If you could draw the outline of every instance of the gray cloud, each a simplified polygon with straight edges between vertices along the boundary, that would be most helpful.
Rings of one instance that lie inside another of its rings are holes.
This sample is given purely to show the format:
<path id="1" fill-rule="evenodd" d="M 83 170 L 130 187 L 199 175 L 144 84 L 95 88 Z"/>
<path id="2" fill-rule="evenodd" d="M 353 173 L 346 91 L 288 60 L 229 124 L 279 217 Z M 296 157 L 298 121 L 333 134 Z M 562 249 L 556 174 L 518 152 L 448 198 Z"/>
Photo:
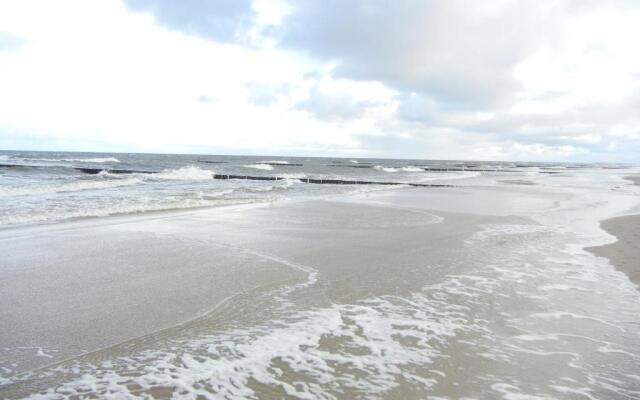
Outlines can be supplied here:
<path id="1" fill-rule="evenodd" d="M 181 0 L 177 1 L 171 0 L 125 0 L 125 2 L 132 10 L 152 13 L 157 22 L 172 29 L 218 41 L 235 41 L 241 32 L 252 24 L 254 13 L 251 7 L 251 0 Z"/>
<path id="2" fill-rule="evenodd" d="M 470 138 L 479 135 L 495 143 L 512 142 L 527 145 L 543 145 L 551 148 L 565 146 L 573 146 L 593 154 L 609 154 L 608 147 L 616 143 L 623 144 L 629 149 L 640 145 L 640 115 L 636 111 L 640 105 L 639 96 L 635 99 L 627 99 L 619 103 L 600 104 L 568 110 L 562 113 L 544 114 L 522 114 L 497 110 L 489 119 L 481 119 L 464 112 L 444 112 L 423 96 L 415 95 L 402 97 L 398 112 L 400 124 L 414 126 L 418 135 L 433 129 L 453 129 Z"/>
<path id="3" fill-rule="evenodd" d="M 401 94 L 398 99 L 399 101 L 399 106 L 397 112 L 399 118 L 406 121 L 424 123 L 428 124 L 433 122 L 438 119 L 439 111 L 439 106 L 437 102 L 430 97 L 414 93 L 409 93 L 407 94 Z"/>
<path id="4" fill-rule="evenodd" d="M 368 101 L 359 100 L 348 94 L 342 93 L 330 93 L 324 92 L 316 85 L 311 91 L 308 98 L 298 103 L 295 108 L 300 110 L 304 110 L 311 113 L 315 118 L 327 121 L 342 121 L 357 118 L 362 116 L 368 107 L 376 106 L 378 103 L 372 100 Z"/>
<path id="5" fill-rule="evenodd" d="M 530 1 L 487 3 L 483 2 L 410 0 L 401 2 L 350 0 L 312 0 L 301 3 L 285 22 L 281 38 L 283 45 L 305 52 L 319 59 L 338 61 L 334 76 L 360 80 L 377 80 L 399 90 L 425 93 L 448 107 L 467 108 L 482 108 L 506 102 L 518 85 L 512 76 L 512 68 L 557 30 L 556 6 Z"/>
<path id="6" fill-rule="evenodd" d="M 490 2 L 411 0 L 396 2 L 369 0 L 310 0 L 299 4 L 285 22 L 280 32 L 281 45 L 305 53 L 318 60 L 335 64 L 332 77 L 369 81 L 379 81 L 398 91 L 397 127 L 381 127 L 387 136 L 362 136 L 364 148 L 387 148 L 391 153 L 412 154 L 418 146 L 430 146 L 427 138 L 439 129 L 455 132 L 494 144 L 515 143 L 551 151 L 572 146 L 578 151 L 606 154 L 616 141 L 637 145 L 640 137 L 640 114 L 636 113 L 640 101 L 632 99 L 612 99 L 606 104 L 593 104 L 554 114 L 519 114 L 509 111 L 523 90 L 514 76 L 516 66 L 542 48 L 563 54 L 561 39 L 565 34 L 567 18 L 604 10 L 622 11 L 628 7 L 637 8 L 637 3 L 621 0 L 607 3 L 569 0 L 550 3 L 530 0 Z M 552 90 L 531 99 L 540 102 L 559 100 L 571 94 Z M 412 140 L 394 134 L 394 129 L 408 126 L 414 127 Z M 353 103 L 343 102 L 343 118 L 355 115 Z M 602 52 L 597 46 L 584 50 L 588 52 Z M 462 148 L 467 144 L 457 142 L 453 145 Z M 477 111 L 486 114 L 486 118 L 479 118 Z"/>
<path id="7" fill-rule="evenodd" d="M 640 140 L 640 115 L 637 111 L 640 107 L 640 93 L 633 98 L 620 101 L 581 107 L 568 110 L 563 113 L 549 114 L 532 114 L 498 113 L 494 118 L 484 121 L 456 121 L 442 122 L 451 125 L 456 125 L 462 129 L 472 129 L 477 131 L 503 135 L 521 140 L 543 140 L 550 143 L 569 143 L 598 144 L 607 136 L 618 136 L 622 138 Z"/>
<path id="8" fill-rule="evenodd" d="M 290 90 L 289 85 L 282 83 L 268 83 L 252 82 L 246 85 L 248 92 L 248 99 L 252 104 L 260 106 L 268 106 L 276 102 L 280 96 L 288 94 Z"/>

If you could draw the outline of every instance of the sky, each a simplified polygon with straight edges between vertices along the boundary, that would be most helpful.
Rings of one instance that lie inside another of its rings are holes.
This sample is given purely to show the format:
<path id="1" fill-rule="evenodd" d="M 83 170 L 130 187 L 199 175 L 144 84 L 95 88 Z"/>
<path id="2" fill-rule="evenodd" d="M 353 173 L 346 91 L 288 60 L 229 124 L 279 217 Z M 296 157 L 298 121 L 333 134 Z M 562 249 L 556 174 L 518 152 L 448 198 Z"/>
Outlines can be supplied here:
<path id="1" fill-rule="evenodd" d="M 443 159 L 552 161 L 640 162 L 640 1 L 631 0 L 502 0 L 482 1 L 452 0 L 302 0 L 95 0 L 0 0 L 0 149 L 78 151 L 285 155 Z"/>

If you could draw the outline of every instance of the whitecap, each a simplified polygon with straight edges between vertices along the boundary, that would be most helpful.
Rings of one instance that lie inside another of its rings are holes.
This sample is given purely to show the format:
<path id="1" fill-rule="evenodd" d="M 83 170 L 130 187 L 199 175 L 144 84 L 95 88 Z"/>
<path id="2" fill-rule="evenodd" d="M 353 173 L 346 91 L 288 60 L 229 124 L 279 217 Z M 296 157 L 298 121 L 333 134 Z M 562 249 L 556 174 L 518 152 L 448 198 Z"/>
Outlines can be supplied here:
<path id="1" fill-rule="evenodd" d="M 75 162 L 96 163 L 108 163 L 106 162 L 118 163 L 121 161 L 114 157 L 105 157 L 103 158 L 76 158 L 62 159 L 61 161 Z"/>
<path id="2" fill-rule="evenodd" d="M 377 165 L 372 168 L 378 171 L 389 172 L 397 172 L 398 170 L 397 168 L 389 167 L 384 167 L 380 165 Z"/>
<path id="3" fill-rule="evenodd" d="M 409 165 L 409 166 L 402 167 L 401 170 L 405 172 L 423 172 L 425 171 L 421 168 Z"/>
<path id="4" fill-rule="evenodd" d="M 273 166 L 272 166 L 268 164 L 251 164 L 247 165 L 243 165 L 243 167 L 248 168 L 250 168 L 262 170 L 273 170 Z"/>
<path id="5" fill-rule="evenodd" d="M 210 170 L 203 169 L 193 166 L 189 166 L 187 167 L 182 167 L 178 169 L 168 169 L 158 173 L 150 174 L 149 177 L 157 179 L 174 180 L 203 180 L 212 179 L 214 172 Z"/>
<path id="6" fill-rule="evenodd" d="M 289 179 L 297 180 L 298 179 L 303 179 L 307 178 L 307 175 L 303 173 L 290 173 L 288 174 L 278 174 L 277 176 L 278 178 Z"/>

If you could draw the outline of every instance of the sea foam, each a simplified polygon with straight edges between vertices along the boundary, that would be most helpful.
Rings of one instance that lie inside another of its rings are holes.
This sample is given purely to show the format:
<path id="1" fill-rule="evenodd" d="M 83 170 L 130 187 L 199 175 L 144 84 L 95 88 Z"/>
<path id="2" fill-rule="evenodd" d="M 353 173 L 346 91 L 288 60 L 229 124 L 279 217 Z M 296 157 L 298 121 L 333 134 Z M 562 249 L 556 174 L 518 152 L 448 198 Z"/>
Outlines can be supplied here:
<path id="1" fill-rule="evenodd" d="M 0 187 L 0 197 L 17 196 L 43 195 L 47 194 L 91 190 L 95 190 L 113 188 L 126 186 L 130 186 L 142 183 L 141 178 L 135 178 L 104 180 L 91 180 L 64 182 L 58 182 L 45 185 L 24 186 L 12 187 Z"/>
<path id="2" fill-rule="evenodd" d="M 409 165 L 409 166 L 402 167 L 401 170 L 405 172 L 423 172 L 425 171 L 421 168 Z"/>
<path id="3" fill-rule="evenodd" d="M 391 167 L 386 167 L 379 165 L 377 165 L 372 168 L 378 171 L 389 172 L 397 172 L 398 170 L 397 168 Z"/>
<path id="4" fill-rule="evenodd" d="M 188 166 L 186 167 L 182 167 L 178 169 L 166 169 L 161 172 L 148 175 L 150 177 L 154 179 L 177 180 L 208 180 L 212 179 L 214 172 L 209 170 L 205 170 L 194 166 Z"/>
<path id="5" fill-rule="evenodd" d="M 272 165 L 261 163 L 259 164 L 253 164 L 243 165 L 243 167 L 248 168 L 263 170 L 272 170 L 274 169 Z"/>

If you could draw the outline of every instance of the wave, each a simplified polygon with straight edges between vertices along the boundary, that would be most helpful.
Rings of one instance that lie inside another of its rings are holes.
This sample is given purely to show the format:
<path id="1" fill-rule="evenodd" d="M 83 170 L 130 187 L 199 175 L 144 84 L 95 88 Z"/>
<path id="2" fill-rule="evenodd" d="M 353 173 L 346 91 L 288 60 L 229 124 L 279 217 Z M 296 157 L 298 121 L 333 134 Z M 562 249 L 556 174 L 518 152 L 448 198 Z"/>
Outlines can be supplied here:
<path id="1" fill-rule="evenodd" d="M 194 194 L 199 198 L 203 200 L 209 200 L 218 199 L 225 196 L 230 195 L 236 192 L 236 190 L 234 189 L 225 189 L 227 190 L 222 190 L 211 192 L 198 192 Z"/>
<path id="2" fill-rule="evenodd" d="M 76 162 L 97 163 L 105 163 L 109 162 L 118 163 L 121 161 L 114 157 L 106 157 L 104 158 L 79 158 L 63 159 L 60 161 Z"/>
<path id="3" fill-rule="evenodd" d="M 277 181 L 274 184 L 266 186 L 255 186 L 243 188 L 248 192 L 256 193 L 263 192 L 267 192 L 285 190 L 297 183 L 300 183 L 296 180 L 290 179 L 283 180 Z"/>
<path id="4" fill-rule="evenodd" d="M 356 160 L 349 160 L 350 163 L 358 164 L 359 162 Z"/>
<path id="5" fill-rule="evenodd" d="M 259 164 L 275 164 L 286 165 L 291 164 L 287 161 L 281 160 L 269 160 L 265 161 L 260 161 Z"/>
<path id="6" fill-rule="evenodd" d="M 0 226 L 7 225 L 21 224 L 65 220 L 77 218 L 102 217 L 117 215 L 136 214 L 158 211 L 164 211 L 179 210 L 211 206 L 216 204 L 212 201 L 219 196 L 211 194 L 197 199 L 182 199 L 178 201 L 168 202 L 161 201 L 157 202 L 124 203 L 126 202 L 117 203 L 101 208 L 87 208 L 89 209 L 78 208 L 61 212 L 56 210 L 49 210 L 49 212 L 33 213 L 26 215 L 14 215 L 0 216 Z"/>
<path id="7" fill-rule="evenodd" d="M 303 173 L 290 173 L 288 174 L 278 174 L 277 176 L 278 178 L 291 179 L 303 179 L 307 178 L 307 175 Z"/>
<path id="8" fill-rule="evenodd" d="M 134 173 L 124 176 L 120 174 L 114 174 L 107 171 L 103 171 L 96 175 L 99 179 L 85 180 L 79 180 L 64 182 L 55 182 L 43 185 L 33 186 L 0 187 L 0 197 L 19 196 L 38 195 L 89 190 L 105 189 L 142 184 L 146 181 L 153 180 L 211 180 L 213 175 L 213 171 L 205 170 L 193 166 L 176 169 L 169 169 L 158 173 L 148 174 L 142 174 Z"/>
<path id="9" fill-rule="evenodd" d="M 460 301 L 453 286 L 450 294 L 445 287 L 425 290 L 405 297 L 391 296 L 369 298 L 353 304 L 340 304 L 298 312 L 289 317 L 278 317 L 268 323 L 242 329 L 222 330 L 212 335 L 180 341 L 180 354 L 162 349 L 109 361 L 108 368 L 94 368 L 78 362 L 75 372 L 60 367 L 62 372 L 75 374 L 60 380 L 49 390 L 59 398 L 66 398 L 63 393 L 101 394 L 114 387 L 124 397 L 132 396 L 131 387 L 155 388 L 159 387 L 188 392 L 206 391 L 217 397 L 231 399 L 261 398 L 281 387 L 292 399 L 333 398 L 335 393 L 353 393 L 353 398 L 393 397 L 388 394 L 400 386 L 399 373 L 412 385 L 423 390 L 438 384 L 444 374 L 438 370 L 437 362 L 447 357 L 449 342 L 459 335 L 480 330 L 485 327 L 454 300 Z M 411 366 L 427 366 L 435 372 L 426 376 L 416 373 Z M 302 383 L 292 384 L 281 369 L 289 370 Z M 323 345 L 324 340 L 337 344 L 337 351 Z M 315 277 L 311 275 L 305 284 L 313 286 Z M 141 371 L 140 375 L 127 373 L 131 371 Z M 404 345 L 402 338 L 412 345 Z M 305 382 L 322 382 L 310 385 Z"/>
<path id="10" fill-rule="evenodd" d="M 118 163 L 121 161 L 114 157 L 90 158 L 48 158 L 26 157 L 17 157 L 13 156 L 9 159 L 15 160 L 31 162 L 36 162 L 40 161 L 49 162 L 71 162 L 94 163 Z M 2 158 L 2 160 L 7 160 L 10 158 Z"/>
<path id="11" fill-rule="evenodd" d="M 396 168 L 390 167 L 386 167 L 379 165 L 377 165 L 372 168 L 378 171 L 389 172 L 396 172 L 399 170 Z"/>
<path id="12" fill-rule="evenodd" d="M 128 179 L 108 180 L 85 180 L 62 183 L 55 183 L 37 186 L 0 187 L 0 197 L 38 195 L 89 190 L 106 189 L 126 186 L 130 186 L 142 183 L 142 180 L 138 178 L 126 178 Z"/>
<path id="13" fill-rule="evenodd" d="M 251 199 L 244 197 L 232 197 L 236 189 L 189 192 L 182 195 L 173 195 L 160 198 L 135 198 L 131 197 L 119 198 L 113 198 L 106 202 L 79 203 L 73 204 L 68 203 L 64 206 L 50 208 L 40 207 L 29 212 L 18 213 L 9 211 L 5 213 L 0 212 L 0 227 L 12 225 L 21 224 L 61 221 L 78 218 L 104 217 L 117 215 L 142 214 L 149 212 L 181 210 L 226 205 L 254 203 L 260 202 L 260 199 Z"/>
<path id="14" fill-rule="evenodd" d="M 420 178 L 417 182 L 442 181 L 464 179 L 476 177 L 481 175 L 481 172 L 469 171 L 458 171 L 456 172 L 434 173 L 427 172 L 424 177 Z"/>
<path id="15" fill-rule="evenodd" d="M 421 168 L 413 166 L 406 166 L 401 168 L 401 170 L 405 172 L 423 172 L 425 171 Z"/>
<path id="16" fill-rule="evenodd" d="M 210 170 L 206 170 L 193 166 L 186 167 L 182 167 L 178 169 L 167 169 L 162 171 L 162 172 L 150 174 L 147 176 L 153 179 L 174 180 L 209 180 L 213 178 L 214 172 Z"/>
<path id="17" fill-rule="evenodd" d="M 268 164 L 264 164 L 260 163 L 262 164 L 255 164 L 243 165 L 243 167 L 248 168 L 250 168 L 262 170 L 272 170 L 274 169 L 273 166 L 272 166 Z"/>

